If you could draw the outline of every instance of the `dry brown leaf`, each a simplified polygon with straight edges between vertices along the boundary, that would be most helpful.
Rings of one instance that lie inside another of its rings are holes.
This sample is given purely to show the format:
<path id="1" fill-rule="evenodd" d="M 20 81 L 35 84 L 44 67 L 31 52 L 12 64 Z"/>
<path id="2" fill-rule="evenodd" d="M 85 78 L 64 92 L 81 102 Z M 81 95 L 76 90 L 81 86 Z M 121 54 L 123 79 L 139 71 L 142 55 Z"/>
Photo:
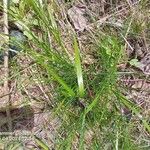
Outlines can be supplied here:
<path id="1" fill-rule="evenodd" d="M 143 71 L 144 74 L 149 75 L 150 75 L 150 53 L 149 53 L 145 55 L 146 56 L 142 58 L 140 62 L 140 64 L 141 64 L 138 68 Z"/>
<path id="2" fill-rule="evenodd" d="M 69 18 L 74 26 L 75 29 L 79 31 L 83 31 L 86 27 L 87 25 L 87 20 L 84 16 L 85 12 L 85 8 L 82 8 L 74 6 L 68 10 L 68 14 Z"/>

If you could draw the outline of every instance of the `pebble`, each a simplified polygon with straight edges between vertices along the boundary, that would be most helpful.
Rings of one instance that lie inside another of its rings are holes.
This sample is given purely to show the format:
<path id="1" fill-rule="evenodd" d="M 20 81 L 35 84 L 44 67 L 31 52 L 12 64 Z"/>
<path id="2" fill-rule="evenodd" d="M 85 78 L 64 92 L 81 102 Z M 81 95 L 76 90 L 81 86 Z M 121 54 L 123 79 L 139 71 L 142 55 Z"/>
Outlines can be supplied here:
<path id="1" fill-rule="evenodd" d="M 15 56 L 16 56 L 18 52 L 22 51 L 22 47 L 24 44 L 26 40 L 26 38 L 21 31 L 17 30 L 11 30 L 10 33 L 10 37 L 9 52 L 9 59 L 11 59 Z M 1 64 L 4 60 L 4 52 L 2 51 L 0 51 L 0 62 Z"/>

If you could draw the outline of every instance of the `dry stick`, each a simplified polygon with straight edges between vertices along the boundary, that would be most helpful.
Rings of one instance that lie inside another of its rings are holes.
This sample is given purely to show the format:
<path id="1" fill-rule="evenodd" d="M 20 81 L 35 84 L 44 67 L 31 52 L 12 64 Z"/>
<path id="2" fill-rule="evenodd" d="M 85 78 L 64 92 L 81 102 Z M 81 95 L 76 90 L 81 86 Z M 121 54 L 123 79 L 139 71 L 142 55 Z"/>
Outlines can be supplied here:
<path id="1" fill-rule="evenodd" d="M 4 85 L 4 90 L 5 94 L 8 94 L 9 92 L 9 88 L 8 81 L 9 73 L 8 60 L 9 62 L 8 57 L 8 46 L 5 47 L 4 63 L 5 78 Z M 3 10 L 4 24 L 4 34 L 9 35 L 8 26 L 8 0 L 3 0 L 3 6 L 4 12 Z M 10 99 L 9 95 L 7 95 L 5 96 L 6 112 L 8 121 L 8 125 L 9 131 L 12 131 L 12 124 L 10 112 L 9 107 L 10 103 Z M 9 39 L 8 35 L 6 38 L 6 45 L 8 45 Z"/>

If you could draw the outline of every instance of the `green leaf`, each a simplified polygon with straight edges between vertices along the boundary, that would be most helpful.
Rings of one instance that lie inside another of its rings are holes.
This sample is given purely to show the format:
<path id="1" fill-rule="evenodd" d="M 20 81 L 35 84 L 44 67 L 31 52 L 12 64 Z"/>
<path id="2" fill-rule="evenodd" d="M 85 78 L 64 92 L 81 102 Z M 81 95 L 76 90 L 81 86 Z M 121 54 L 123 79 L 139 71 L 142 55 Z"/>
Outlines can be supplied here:
<path id="1" fill-rule="evenodd" d="M 34 19 L 32 23 L 33 25 L 38 26 L 39 24 L 38 20 L 36 19 Z"/>
<path id="2" fill-rule="evenodd" d="M 83 79 L 82 70 L 80 58 L 80 54 L 77 42 L 76 38 L 74 36 L 74 43 L 75 57 L 75 63 L 76 71 L 77 75 L 78 85 L 79 96 L 82 97 L 84 96 L 84 86 Z"/>
<path id="3" fill-rule="evenodd" d="M 139 59 L 132 59 L 129 61 L 130 65 L 137 67 L 138 67 L 142 64 L 137 60 Z"/>
<path id="4" fill-rule="evenodd" d="M 83 114 L 83 117 L 81 114 L 82 120 L 80 132 L 80 136 L 79 145 L 79 150 L 83 150 L 84 148 L 84 140 L 85 126 L 86 118 L 86 114 Z"/>
<path id="5" fill-rule="evenodd" d="M 41 150 L 51 150 L 49 148 L 42 140 L 35 136 L 35 141 L 38 145 L 39 146 L 43 149 Z"/>
<path id="6" fill-rule="evenodd" d="M 27 36 L 28 39 L 31 40 L 33 39 L 33 36 L 27 31 L 25 31 L 23 32 L 25 36 Z"/>

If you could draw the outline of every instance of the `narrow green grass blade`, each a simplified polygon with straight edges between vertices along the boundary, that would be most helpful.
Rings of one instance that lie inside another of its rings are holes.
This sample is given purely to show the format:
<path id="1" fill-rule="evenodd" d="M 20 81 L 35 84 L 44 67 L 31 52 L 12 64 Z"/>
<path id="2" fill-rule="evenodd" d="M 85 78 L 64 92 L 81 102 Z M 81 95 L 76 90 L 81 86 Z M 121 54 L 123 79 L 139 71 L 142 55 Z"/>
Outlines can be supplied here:
<path id="1" fill-rule="evenodd" d="M 82 121 L 80 133 L 79 147 L 79 150 L 83 150 L 84 148 L 84 138 L 85 128 L 86 114 L 83 114 L 83 117 L 81 114 L 82 118 Z"/>
<path id="2" fill-rule="evenodd" d="M 142 122 L 144 126 L 148 131 L 150 134 L 150 127 L 146 120 L 142 120 Z"/>
<path id="3" fill-rule="evenodd" d="M 66 91 L 69 91 L 67 92 L 71 95 L 70 96 L 74 97 L 75 95 L 74 91 L 64 82 L 66 81 L 62 81 L 64 80 L 60 78 L 62 77 L 59 77 L 55 71 L 51 69 L 50 70 L 50 66 L 49 68 L 47 67 L 46 67 L 49 73 L 54 77 L 57 82 L 58 80 L 58 84 L 59 83 L 63 86 Z"/>
<path id="4" fill-rule="evenodd" d="M 66 150 L 71 150 L 72 144 L 73 139 L 75 135 L 75 132 L 73 130 L 69 135 L 69 136 L 66 142 Z"/>
<path id="5" fill-rule="evenodd" d="M 35 136 L 35 141 L 38 145 L 38 146 L 42 148 L 42 150 L 51 150 L 49 148 L 42 140 Z"/>
<path id="6" fill-rule="evenodd" d="M 101 86 L 99 91 L 92 102 L 91 103 L 87 108 L 86 107 L 85 114 L 86 114 L 92 110 L 97 104 L 100 99 L 100 98 L 103 94 L 103 92 L 106 92 L 106 89 L 105 89 L 108 83 L 106 83 L 105 79 L 102 84 L 99 86 Z"/>
<path id="7" fill-rule="evenodd" d="M 100 97 L 100 94 L 98 94 L 94 99 L 90 105 L 86 108 L 85 113 L 86 114 L 93 109 L 93 108 L 97 103 Z"/>
<path id="8" fill-rule="evenodd" d="M 80 54 L 78 44 L 76 39 L 74 36 L 74 43 L 75 57 L 75 64 L 77 76 L 78 83 L 78 87 L 79 97 L 83 97 L 84 95 L 85 90 L 84 92 L 84 86 L 83 79 L 82 70 L 80 58 Z"/>

